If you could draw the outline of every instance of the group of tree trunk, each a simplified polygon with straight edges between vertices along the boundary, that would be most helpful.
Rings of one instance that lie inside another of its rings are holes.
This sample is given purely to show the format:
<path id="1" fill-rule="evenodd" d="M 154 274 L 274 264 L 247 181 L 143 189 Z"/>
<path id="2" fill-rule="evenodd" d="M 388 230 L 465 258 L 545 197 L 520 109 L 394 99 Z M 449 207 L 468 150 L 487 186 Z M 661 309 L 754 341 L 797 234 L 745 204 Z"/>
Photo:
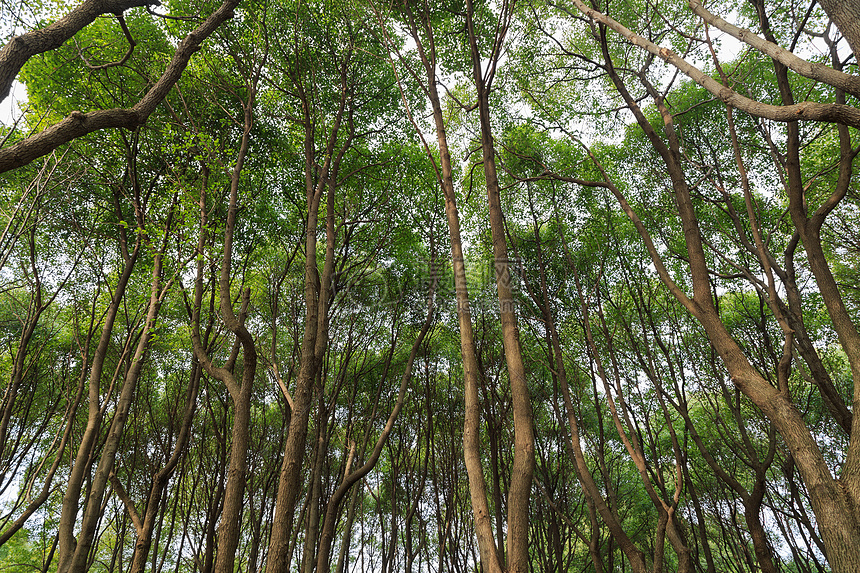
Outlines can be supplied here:
<path id="1" fill-rule="evenodd" d="M 0 234 L 0 570 L 209 573 L 401 571 L 466 572 L 839 572 L 860 571 L 860 366 L 860 187 L 854 174 L 860 116 L 859 2 L 742 0 L 735 4 L 563 1 L 225 1 L 197 4 L 88 0 L 62 14 L 53 3 L 3 8 L 0 95 L 22 82 L 29 98 L 0 131 L 2 230 Z"/>

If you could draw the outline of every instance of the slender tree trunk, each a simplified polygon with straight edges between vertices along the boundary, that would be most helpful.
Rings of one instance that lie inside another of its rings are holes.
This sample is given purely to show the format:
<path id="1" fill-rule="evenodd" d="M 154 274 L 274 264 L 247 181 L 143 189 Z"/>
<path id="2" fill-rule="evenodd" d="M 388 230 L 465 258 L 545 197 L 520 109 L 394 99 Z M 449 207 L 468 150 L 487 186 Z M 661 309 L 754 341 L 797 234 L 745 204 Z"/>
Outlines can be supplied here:
<path id="1" fill-rule="evenodd" d="M 303 101 L 305 129 L 305 181 L 308 212 L 305 240 L 304 296 L 306 313 L 299 370 L 280 475 L 266 568 L 269 573 L 278 573 L 287 569 L 289 560 L 289 541 L 293 526 L 293 517 L 299 490 L 299 479 L 304 456 L 313 386 L 327 346 L 329 308 L 334 267 L 335 243 L 334 201 L 338 166 L 351 142 L 352 133 L 346 138 L 336 158 L 332 158 L 337 142 L 349 92 L 344 82 L 339 109 L 335 116 L 325 151 L 325 159 L 314 183 L 315 164 L 314 120 L 311 115 L 310 101 L 305 97 Z M 326 192 L 326 247 L 322 275 L 317 267 L 317 229 L 322 193 Z M 345 70 L 349 61 L 342 63 Z"/>
<path id="2" fill-rule="evenodd" d="M 322 493 L 322 479 L 323 463 L 328 447 L 327 431 L 328 423 L 323 394 L 318 397 L 317 434 L 317 445 L 311 477 L 311 487 L 308 493 L 308 512 L 302 559 L 302 568 L 305 573 L 313 573 L 316 564 L 315 551 L 320 529 L 320 500 Z"/>
<path id="3" fill-rule="evenodd" d="M 171 457 L 163 468 L 159 470 L 153 478 L 148 499 L 146 503 L 144 517 L 135 519 L 134 505 L 125 500 L 128 509 L 137 528 L 137 535 L 133 556 L 129 569 L 129 573 L 143 573 L 153 540 L 153 532 L 160 513 L 163 496 L 170 479 L 177 466 L 189 440 L 202 370 L 198 362 L 194 360 L 190 374 L 189 387 L 186 397 L 186 407 L 181 427 Z M 121 491 L 116 476 L 112 476 L 115 490 Z"/>
<path id="4" fill-rule="evenodd" d="M 430 42 L 426 48 L 423 44 L 418 29 L 415 15 L 408 11 L 410 32 L 417 45 L 423 68 L 426 93 L 431 106 L 439 149 L 439 164 L 437 165 L 430 148 L 425 145 L 427 152 L 437 169 L 437 175 L 444 195 L 446 216 L 450 235 L 456 301 L 464 379 L 464 419 L 463 442 L 464 460 L 467 469 L 475 529 L 483 567 L 486 573 L 497 573 L 502 570 L 501 563 L 493 538 L 491 516 L 488 503 L 486 482 L 483 475 L 480 451 L 480 438 L 479 367 L 476 354 L 460 229 L 460 224 L 453 181 L 453 172 L 441 104 L 437 89 L 436 58 L 429 21 L 419 14 L 422 30 Z"/>
<path id="5" fill-rule="evenodd" d="M 234 312 L 231 286 L 234 237 L 237 227 L 241 175 L 249 149 L 257 84 L 264 60 L 256 62 L 248 83 L 248 97 L 243 103 L 243 132 L 235 163 L 230 174 L 230 192 L 224 234 L 223 253 L 218 284 L 219 306 L 221 317 L 226 327 L 234 336 L 236 341 L 233 352 L 223 367 L 215 366 L 204 348 L 200 333 L 200 305 L 203 283 L 203 256 L 207 233 L 206 229 L 205 170 L 200 200 L 200 237 L 198 247 L 198 269 L 192 318 L 192 339 L 195 355 L 208 374 L 226 386 L 234 407 L 230 441 L 230 449 L 222 509 L 217 532 L 218 550 L 215 557 L 214 573 L 233 573 L 241 526 L 246 478 L 251 399 L 257 364 L 256 343 L 244 324 L 250 299 L 250 288 L 244 289 L 239 315 Z M 237 380 L 234 371 L 240 347 L 242 356 L 241 378 Z"/>
<path id="6" fill-rule="evenodd" d="M 153 264 L 150 300 L 144 326 L 129 369 L 124 378 L 113 419 L 94 475 L 89 490 L 86 509 L 81 522 L 76 547 L 67 571 L 82 572 L 87 569 L 90 551 L 103 510 L 102 501 L 113 469 L 115 458 L 123 433 L 142 368 L 144 364 L 161 304 L 167 289 L 161 289 L 161 280 L 163 253 L 158 253 Z"/>
<path id="7" fill-rule="evenodd" d="M 535 465 L 533 419 L 532 409 L 520 344 L 509 260 L 496 166 L 489 106 L 492 73 L 487 80 L 482 69 L 482 56 L 478 47 L 475 29 L 474 10 L 471 0 L 466 0 L 466 21 L 473 69 L 473 80 L 477 89 L 477 102 L 481 128 L 482 156 L 488 204 L 504 348 L 513 407 L 514 429 L 514 456 L 507 499 L 507 572 L 525 573 L 529 570 L 528 531 L 529 500 Z M 489 65 L 494 68 L 501 50 L 509 20 L 499 24 Z M 506 10 L 499 18 L 504 21 L 512 16 Z"/>
<path id="8" fill-rule="evenodd" d="M 113 331 L 113 327 L 132 272 L 137 261 L 140 245 L 139 239 L 132 253 L 126 260 L 113 294 L 111 302 L 105 317 L 101 335 L 90 367 L 87 422 L 69 477 L 64 495 L 58 532 L 58 561 L 59 573 L 68 573 L 72 568 L 77 545 L 75 533 L 82 487 L 91 467 L 90 462 L 92 448 L 100 429 L 102 420 L 101 403 L 101 379 Z"/>

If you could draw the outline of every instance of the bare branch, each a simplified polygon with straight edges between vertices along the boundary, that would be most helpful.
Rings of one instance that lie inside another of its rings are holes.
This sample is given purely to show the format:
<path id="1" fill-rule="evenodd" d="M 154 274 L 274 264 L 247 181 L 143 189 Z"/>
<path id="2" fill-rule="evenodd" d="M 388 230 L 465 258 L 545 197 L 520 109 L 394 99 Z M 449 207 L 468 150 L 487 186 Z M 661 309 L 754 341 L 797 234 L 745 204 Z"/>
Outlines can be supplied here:
<path id="1" fill-rule="evenodd" d="M 130 57 L 133 54 L 136 43 L 132 36 L 130 31 L 122 15 L 117 15 L 117 19 L 122 29 L 125 36 L 129 43 L 129 47 L 124 55 L 120 60 L 99 65 L 91 65 L 86 59 L 82 51 L 80 49 L 79 52 L 80 56 L 85 65 L 91 70 L 95 71 L 123 65 Z"/>

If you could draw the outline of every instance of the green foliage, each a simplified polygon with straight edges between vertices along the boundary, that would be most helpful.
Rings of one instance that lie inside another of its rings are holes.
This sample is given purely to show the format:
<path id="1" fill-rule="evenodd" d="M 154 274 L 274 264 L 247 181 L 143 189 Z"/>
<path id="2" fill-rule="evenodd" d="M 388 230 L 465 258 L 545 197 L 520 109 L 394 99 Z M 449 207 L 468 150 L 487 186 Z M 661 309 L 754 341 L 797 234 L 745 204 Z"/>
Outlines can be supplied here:
<path id="1" fill-rule="evenodd" d="M 12 573 L 28 573 L 41 570 L 46 556 L 45 548 L 31 540 L 31 534 L 27 529 L 23 529 L 0 547 L 0 570 Z"/>
<path id="2" fill-rule="evenodd" d="M 145 513 L 154 478 L 176 453 L 177 463 L 157 510 L 159 539 L 147 560 L 153 570 L 209 571 L 216 554 L 237 409 L 229 389 L 201 365 L 190 343 L 196 309 L 206 357 L 241 377 L 246 351 L 224 320 L 227 303 L 240 318 L 256 348 L 238 570 L 262 568 L 293 409 L 287 402 L 301 370 L 306 300 L 317 305 L 328 239 L 332 243 L 332 288 L 312 395 L 308 446 L 294 462 L 302 464 L 293 564 L 318 544 L 311 515 L 324 517 L 330 495 L 371 453 L 394 403 L 412 345 L 427 316 L 430 286 L 436 288 L 431 324 L 407 382 L 407 399 L 378 463 L 341 503 L 334 548 L 346 543 L 345 559 L 368 570 L 473 570 L 477 561 L 466 471 L 462 457 L 463 371 L 445 206 L 438 180 L 438 155 L 412 25 L 436 69 L 454 169 L 480 373 L 481 453 L 494 532 L 503 546 L 514 439 L 511 397 L 500 325 L 473 85 L 462 2 L 377 4 L 315 0 L 308 2 L 246 2 L 192 60 L 179 83 L 143 128 L 84 137 L 52 157 L 7 175 L 0 189 L 2 208 L 0 319 L 0 479 L 11 520 L 23 513 L 58 460 L 48 500 L 0 550 L 0 571 L 41 571 L 58 526 L 63 494 L 94 395 L 101 424 L 89 459 L 100 458 L 147 311 L 156 257 L 163 256 L 162 301 L 113 469 L 136 512 Z M 785 440 L 736 385 L 701 326 L 667 287 L 667 281 L 691 297 L 690 232 L 679 218 L 677 187 L 660 152 L 623 104 L 598 41 L 605 30 L 564 7 L 518 2 L 489 98 L 520 331 L 532 405 L 537 466 L 530 501 L 530 552 L 534 571 L 591 571 L 596 553 L 608 572 L 629 565 L 606 521 L 607 511 L 648 562 L 656 553 L 659 513 L 671 506 L 696 568 L 722 570 L 757 571 L 746 514 L 760 514 L 779 569 L 805 571 L 821 556 L 810 501 Z M 775 387 L 786 334 L 772 296 L 798 316 L 839 397 L 850 404 L 854 389 L 849 359 L 787 212 L 786 126 L 732 110 L 707 91 L 608 31 L 606 52 L 662 145 L 676 132 L 682 173 L 703 242 L 710 292 L 723 327 L 758 374 Z M 20 76 L 29 93 L 28 128 L 41 129 L 73 112 L 133 106 L 162 72 L 178 41 L 198 20 L 156 17 L 138 7 L 123 15 L 137 46 L 123 65 L 91 69 L 123 58 L 128 45 L 116 17 L 101 17 L 62 47 L 30 59 Z M 750 51 L 716 65 L 685 2 L 654 3 L 610 2 L 600 8 L 643 36 L 686 57 L 748 98 L 774 105 L 782 104 L 771 60 Z M 857 187 L 853 180 L 822 229 L 825 255 L 852 320 L 860 317 Z M 794 343 L 786 390 L 836 476 L 843 468 L 849 445 L 814 381 L 812 364 Z M 806 123 L 799 127 L 799 171 L 809 214 L 827 203 L 839 182 L 840 132 L 830 124 Z M 115 482 L 104 503 L 92 569 L 124 570 L 135 549 L 134 525 Z M 139 240 L 140 251 L 106 343 L 106 364 L 90 395 L 86 382 L 118 280 Z M 237 207 L 229 275 L 221 277 L 232 177 L 246 126 L 250 144 L 236 183 Z M 776 38 L 785 44 L 796 34 L 800 4 L 767 5 Z M 501 6 L 478 1 L 475 16 L 479 48 L 487 59 Z M 799 99 L 833 102 L 835 89 L 791 73 L 790 85 Z M 176 1 L 159 8 L 174 14 L 208 14 L 214 6 Z M 717 7 L 754 29 L 758 18 L 747 4 Z M 21 338 L 39 296 L 45 305 L 29 343 Z M 317 227 L 309 229 L 308 197 L 322 189 Z M 641 222 L 654 251 L 618 203 L 619 194 Z M 176 450 L 188 406 L 193 413 L 187 445 Z M 596 482 L 599 500 L 583 494 L 583 468 Z M 573 458 L 570 417 L 574 418 L 584 459 Z M 743 494 L 764 487 L 759 505 L 745 507 Z M 679 557 L 667 541 L 666 570 L 677 569 Z M 655 94 L 673 117 L 669 127 L 653 102 Z M 763 266 L 754 230 L 771 256 Z M 815 7 L 807 29 L 823 30 Z M 316 234 L 316 251 L 305 252 L 308 233 Z M 69 445 L 59 454 L 60 437 L 68 426 Z M 655 255 L 669 271 L 657 276 Z"/>

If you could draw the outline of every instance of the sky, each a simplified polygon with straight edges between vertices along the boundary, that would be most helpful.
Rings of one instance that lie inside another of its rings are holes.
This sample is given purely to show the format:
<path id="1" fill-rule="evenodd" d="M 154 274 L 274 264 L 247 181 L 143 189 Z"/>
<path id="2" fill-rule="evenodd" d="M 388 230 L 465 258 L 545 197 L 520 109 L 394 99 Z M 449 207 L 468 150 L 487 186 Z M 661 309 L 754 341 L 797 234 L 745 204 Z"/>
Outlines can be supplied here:
<path id="1" fill-rule="evenodd" d="M 26 91 L 24 85 L 16 81 L 13 84 L 10 94 L 0 104 L 0 122 L 4 125 L 11 125 L 19 114 L 19 101 L 22 105 L 26 100 Z"/>

